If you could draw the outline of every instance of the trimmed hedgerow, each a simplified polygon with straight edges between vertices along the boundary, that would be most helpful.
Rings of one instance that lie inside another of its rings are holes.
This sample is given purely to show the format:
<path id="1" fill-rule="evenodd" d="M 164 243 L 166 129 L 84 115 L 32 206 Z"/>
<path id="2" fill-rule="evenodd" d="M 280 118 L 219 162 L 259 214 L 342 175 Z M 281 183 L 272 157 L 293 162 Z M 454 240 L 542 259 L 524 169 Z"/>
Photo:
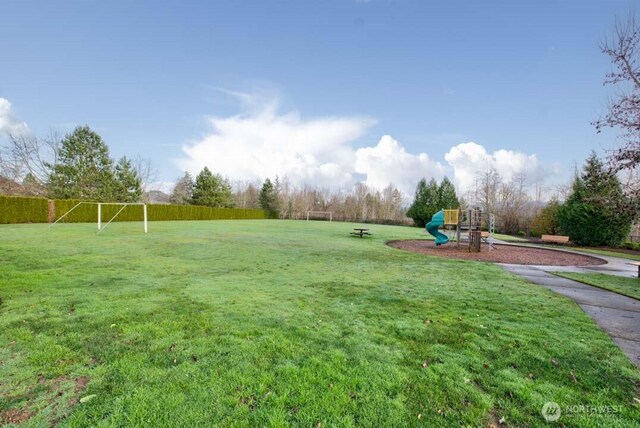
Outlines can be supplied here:
<path id="1" fill-rule="evenodd" d="M 218 208 L 188 205 L 148 205 L 149 221 L 174 220 L 206 220 L 229 219 L 261 219 L 278 218 L 275 213 L 263 210 L 255 209 L 225 208 Z"/>
<path id="2" fill-rule="evenodd" d="M 41 198 L 22 197 L 10 196 L 4 196 L 0 195 L 0 224 L 31 223 L 46 223 L 48 220 L 48 200 Z"/>
<path id="3" fill-rule="evenodd" d="M 60 222 L 75 223 L 93 223 L 97 222 L 98 206 L 94 203 L 81 203 L 86 201 L 71 199 L 55 200 L 55 218 L 58 219 L 73 208 Z M 141 221 L 143 217 L 142 210 L 142 206 L 133 205 L 124 207 L 121 205 L 102 205 L 102 211 L 101 215 L 103 223 L 109 221 L 118 211 L 122 209 L 122 211 L 114 221 L 122 222 L 131 221 Z"/>
<path id="4" fill-rule="evenodd" d="M 178 205 L 148 204 L 148 221 L 185 220 L 208 220 L 231 219 L 261 219 L 276 218 L 275 214 L 263 210 L 231 208 L 217 208 L 188 205 Z M 65 217 L 61 222 L 97 222 L 97 204 L 81 204 Z M 143 207 L 136 205 L 132 205 L 124 208 L 114 221 L 141 221 Z M 74 200 L 56 200 L 56 219 L 82 201 Z M 102 205 L 102 221 L 108 221 L 123 207 L 118 205 Z"/>
<path id="5" fill-rule="evenodd" d="M 264 219 L 277 218 L 277 213 L 256 209 L 224 208 L 217 208 L 187 205 L 178 205 L 148 204 L 148 221 L 183 220 L 253 219 Z M 0 223 L 33 223 L 37 222 L 46 223 L 48 219 L 48 200 L 41 198 L 32 198 L 0 196 Z M 54 207 L 55 219 L 58 219 L 73 208 L 60 222 L 76 223 L 83 222 L 92 223 L 97 221 L 98 208 L 96 204 L 90 203 L 78 204 L 85 201 L 70 199 L 54 200 Z M 131 205 L 125 207 L 114 221 L 141 221 L 143 217 L 142 206 Z M 102 205 L 102 221 L 107 222 L 123 207 L 119 205 Z"/>

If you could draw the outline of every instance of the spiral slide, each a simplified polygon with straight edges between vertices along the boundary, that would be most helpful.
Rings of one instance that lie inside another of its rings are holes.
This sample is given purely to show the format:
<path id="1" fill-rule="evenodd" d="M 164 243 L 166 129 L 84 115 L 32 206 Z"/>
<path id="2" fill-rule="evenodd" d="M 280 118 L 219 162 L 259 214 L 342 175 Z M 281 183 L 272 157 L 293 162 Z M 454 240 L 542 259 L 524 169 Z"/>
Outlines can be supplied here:
<path id="1" fill-rule="evenodd" d="M 444 224 L 444 210 L 440 210 L 440 211 L 433 215 L 432 219 L 426 226 L 426 231 L 435 237 L 435 245 L 438 246 L 449 242 L 449 238 L 444 234 L 438 231 L 438 227 L 445 225 Z"/>

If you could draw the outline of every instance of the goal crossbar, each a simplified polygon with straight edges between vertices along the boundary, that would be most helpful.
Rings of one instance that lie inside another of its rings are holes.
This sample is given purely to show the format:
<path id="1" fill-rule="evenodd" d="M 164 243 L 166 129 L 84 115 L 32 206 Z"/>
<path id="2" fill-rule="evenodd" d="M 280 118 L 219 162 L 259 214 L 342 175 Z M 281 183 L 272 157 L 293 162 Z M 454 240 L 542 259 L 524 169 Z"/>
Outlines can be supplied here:
<path id="1" fill-rule="evenodd" d="M 93 205 L 97 205 L 97 230 L 96 235 L 106 228 L 127 206 L 133 205 L 134 206 L 143 206 L 143 214 L 144 234 L 148 233 L 148 222 L 147 207 L 146 203 L 138 202 L 134 203 L 100 202 L 84 202 L 84 201 L 76 204 L 53 223 L 49 225 L 49 229 L 64 218 L 79 206 L 84 204 Z M 102 227 L 102 206 L 105 205 L 122 206 L 111 219 Z"/>

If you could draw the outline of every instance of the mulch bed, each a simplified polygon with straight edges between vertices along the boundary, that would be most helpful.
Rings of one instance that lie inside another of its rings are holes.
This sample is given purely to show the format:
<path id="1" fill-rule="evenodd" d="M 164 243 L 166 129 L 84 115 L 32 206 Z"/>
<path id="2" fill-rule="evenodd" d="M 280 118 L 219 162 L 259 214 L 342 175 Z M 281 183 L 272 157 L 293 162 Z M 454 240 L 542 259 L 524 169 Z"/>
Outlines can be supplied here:
<path id="1" fill-rule="evenodd" d="M 436 247 L 434 241 L 422 240 L 406 240 L 404 241 L 392 241 L 387 244 L 392 247 L 423 254 L 451 258 L 512 264 L 533 265 L 572 266 L 599 265 L 603 264 L 607 261 L 595 257 L 545 249 L 529 247 L 506 245 L 494 245 L 494 250 L 490 251 L 488 245 L 483 244 L 479 253 L 475 252 L 469 253 L 467 245 L 461 244 L 459 249 L 452 243 Z"/>

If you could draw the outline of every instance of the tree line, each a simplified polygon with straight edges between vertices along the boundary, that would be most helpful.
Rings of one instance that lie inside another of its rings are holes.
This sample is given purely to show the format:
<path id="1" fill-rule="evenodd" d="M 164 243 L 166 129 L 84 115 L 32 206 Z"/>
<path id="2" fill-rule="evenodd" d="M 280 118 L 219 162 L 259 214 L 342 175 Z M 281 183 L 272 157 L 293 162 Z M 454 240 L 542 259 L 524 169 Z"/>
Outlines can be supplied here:
<path id="1" fill-rule="evenodd" d="M 352 189 L 346 190 L 319 189 L 306 185 L 294 185 L 287 177 L 281 178 L 277 176 L 273 179 L 267 178 L 262 182 L 237 181 L 233 183 L 218 174 L 212 174 L 206 167 L 194 178 L 187 172 L 177 181 L 171 193 L 170 202 L 176 204 L 185 204 L 206 205 L 212 202 L 216 206 L 233 206 L 241 208 L 263 209 L 276 212 L 283 219 L 305 219 L 308 211 L 332 212 L 333 219 L 347 221 L 390 223 L 407 223 L 406 212 L 403 196 L 400 190 L 391 185 L 381 191 L 376 190 L 358 182 Z M 203 182 L 209 182 L 208 191 L 203 192 Z"/>
<path id="2" fill-rule="evenodd" d="M 37 196 L 46 196 L 57 199 L 80 199 L 125 202 L 137 202 L 141 199 L 144 171 L 149 171 L 149 164 L 145 161 L 138 161 L 136 166 L 131 159 L 125 156 L 116 161 L 110 157 L 108 147 L 99 135 L 87 126 L 81 126 L 61 139 L 53 133 L 49 139 L 40 139 L 30 135 L 9 135 L 9 145 L 0 152 L 0 175 L 16 180 L 22 177 L 21 184 L 24 193 Z"/>
<path id="3" fill-rule="evenodd" d="M 143 199 L 143 185 L 151 180 L 154 173 L 149 162 L 139 158 L 134 160 L 125 157 L 115 160 L 110 156 L 109 148 L 100 135 L 86 126 L 80 126 L 62 138 L 54 133 L 46 138 L 37 138 L 31 135 L 9 135 L 8 144 L 0 147 L 0 178 L 5 177 L 12 183 L 19 183 L 20 189 L 12 193 L 63 199 L 80 199 L 110 202 L 137 202 Z M 170 195 L 170 202 L 176 204 L 190 204 L 217 207 L 259 208 L 278 212 L 281 218 L 305 218 L 307 211 L 332 211 L 334 219 L 355 221 L 405 223 L 406 219 L 402 193 L 392 185 L 381 191 L 370 188 L 360 182 L 348 190 L 317 189 L 306 185 L 296 187 L 286 178 L 265 179 L 263 183 L 239 182 L 232 183 L 227 179 L 205 167 L 194 178 L 187 172 L 177 181 Z"/>

